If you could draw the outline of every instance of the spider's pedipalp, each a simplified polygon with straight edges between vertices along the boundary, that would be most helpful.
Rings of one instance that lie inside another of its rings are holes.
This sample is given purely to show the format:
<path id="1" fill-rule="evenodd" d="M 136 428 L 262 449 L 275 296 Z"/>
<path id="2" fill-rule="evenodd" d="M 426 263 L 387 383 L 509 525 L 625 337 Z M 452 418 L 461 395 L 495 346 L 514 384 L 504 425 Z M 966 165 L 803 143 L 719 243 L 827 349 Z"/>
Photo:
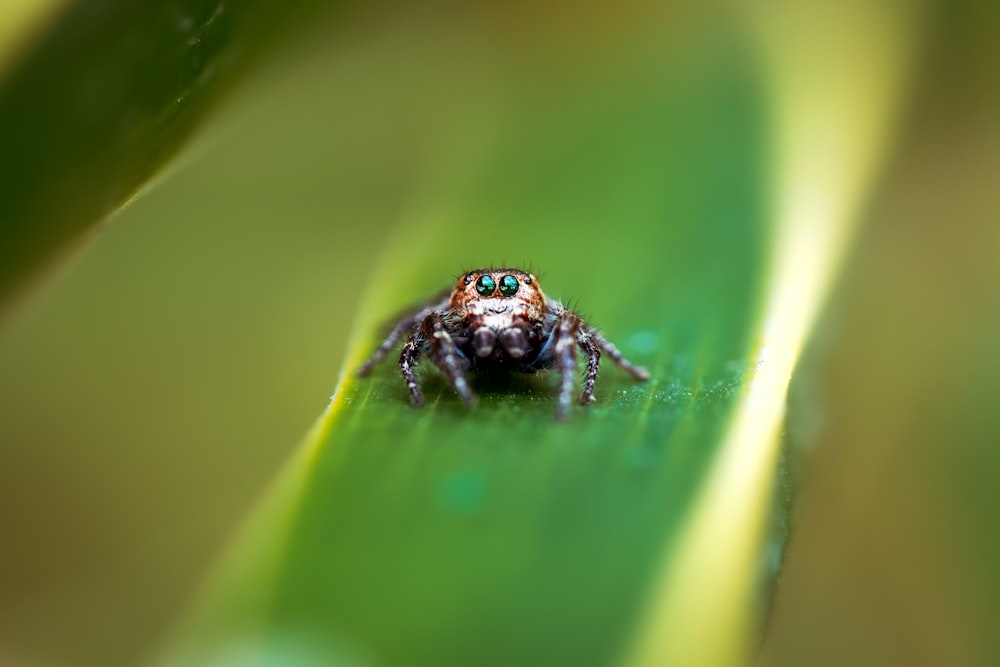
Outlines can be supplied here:
<path id="1" fill-rule="evenodd" d="M 482 358 L 489 357 L 493 352 L 496 342 L 496 336 L 492 330 L 485 327 L 481 327 L 474 332 L 472 346 L 476 356 Z"/>
<path id="2" fill-rule="evenodd" d="M 501 341 L 509 356 L 514 359 L 519 359 L 525 355 L 528 350 L 528 345 L 527 340 L 522 329 L 512 327 L 502 331 L 501 336 Z"/>

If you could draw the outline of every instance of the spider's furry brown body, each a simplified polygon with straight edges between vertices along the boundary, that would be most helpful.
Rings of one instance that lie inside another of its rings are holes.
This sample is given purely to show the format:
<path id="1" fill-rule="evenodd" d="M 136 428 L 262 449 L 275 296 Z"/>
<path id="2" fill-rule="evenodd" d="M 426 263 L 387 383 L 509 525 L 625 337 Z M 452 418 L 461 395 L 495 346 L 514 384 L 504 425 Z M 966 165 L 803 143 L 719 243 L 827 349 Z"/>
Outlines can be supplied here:
<path id="1" fill-rule="evenodd" d="M 556 367 L 560 374 L 557 418 L 564 419 L 570 406 L 576 365 L 575 351 L 578 346 L 587 359 L 587 372 L 580 400 L 585 405 L 593 401 L 593 389 L 602 352 L 635 378 L 645 380 L 650 377 L 647 371 L 630 363 L 603 335 L 558 301 L 545 296 L 533 275 L 521 270 L 488 268 L 462 274 L 453 290 L 436 301 L 411 312 L 397 322 L 381 345 L 358 370 L 358 375 L 365 375 L 386 356 L 404 335 L 408 336 L 398 362 L 414 406 L 422 405 L 423 399 L 413 367 L 425 355 L 438 367 L 461 398 L 469 405 L 477 400 L 465 376 L 466 371 L 494 367 L 529 373 Z"/>

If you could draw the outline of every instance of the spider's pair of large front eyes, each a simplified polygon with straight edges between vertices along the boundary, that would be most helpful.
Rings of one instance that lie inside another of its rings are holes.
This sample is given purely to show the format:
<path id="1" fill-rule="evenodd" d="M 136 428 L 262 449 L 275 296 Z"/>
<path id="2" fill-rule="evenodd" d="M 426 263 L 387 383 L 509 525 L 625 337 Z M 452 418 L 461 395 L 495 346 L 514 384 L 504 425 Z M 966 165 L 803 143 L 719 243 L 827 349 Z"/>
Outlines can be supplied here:
<path id="1" fill-rule="evenodd" d="M 484 297 L 492 295 L 497 288 L 497 283 L 490 275 L 481 275 L 476 282 L 476 289 L 479 294 Z M 505 297 L 513 296 L 519 290 L 519 284 L 517 279 L 511 275 L 504 275 L 499 282 L 499 292 Z"/>

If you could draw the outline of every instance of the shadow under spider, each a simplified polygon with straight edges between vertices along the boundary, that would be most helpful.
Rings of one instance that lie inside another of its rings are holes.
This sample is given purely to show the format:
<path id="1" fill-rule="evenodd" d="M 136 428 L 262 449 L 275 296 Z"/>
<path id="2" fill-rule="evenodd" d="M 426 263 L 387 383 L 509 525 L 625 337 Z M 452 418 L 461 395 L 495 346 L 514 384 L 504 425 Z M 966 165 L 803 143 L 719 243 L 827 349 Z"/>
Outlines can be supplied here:
<path id="1" fill-rule="evenodd" d="M 473 391 L 478 397 L 489 400 L 494 398 L 524 396 L 555 396 L 556 388 L 550 380 L 549 373 L 528 374 L 496 369 L 480 369 L 468 372 L 466 376 Z M 447 403 L 462 403 L 454 389 L 440 373 L 429 372 L 421 377 L 421 387 L 427 398 Z"/>

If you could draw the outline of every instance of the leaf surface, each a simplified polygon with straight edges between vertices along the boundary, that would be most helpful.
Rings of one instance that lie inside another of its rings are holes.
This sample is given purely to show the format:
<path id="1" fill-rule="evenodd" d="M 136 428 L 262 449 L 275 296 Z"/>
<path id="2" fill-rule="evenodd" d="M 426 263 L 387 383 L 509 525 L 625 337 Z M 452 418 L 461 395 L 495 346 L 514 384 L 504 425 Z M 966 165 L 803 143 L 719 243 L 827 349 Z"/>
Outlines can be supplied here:
<path id="1" fill-rule="evenodd" d="M 526 96 L 439 150 L 427 190 L 395 231 L 372 277 L 350 361 L 331 408 L 223 564 L 212 592 L 173 659 L 249 650 L 266 665 L 293 659 L 412 665 L 523 664 L 606 664 L 624 655 L 665 551 L 676 538 L 749 375 L 765 246 L 762 200 L 763 133 L 759 87 L 739 49 L 722 49 L 694 75 L 668 57 L 624 85 L 614 76 L 576 90 L 569 83 L 556 104 L 539 105 Z M 550 296 L 571 301 L 631 358 L 652 370 L 652 381 L 639 384 L 605 360 L 592 407 L 575 406 L 566 422 L 555 422 L 554 376 L 473 378 L 479 404 L 466 408 L 432 369 L 421 373 L 429 405 L 413 410 L 392 358 L 367 379 L 355 379 L 350 372 L 375 345 L 379 328 L 395 311 L 450 284 L 457 272 L 479 266 L 530 264 Z"/>

